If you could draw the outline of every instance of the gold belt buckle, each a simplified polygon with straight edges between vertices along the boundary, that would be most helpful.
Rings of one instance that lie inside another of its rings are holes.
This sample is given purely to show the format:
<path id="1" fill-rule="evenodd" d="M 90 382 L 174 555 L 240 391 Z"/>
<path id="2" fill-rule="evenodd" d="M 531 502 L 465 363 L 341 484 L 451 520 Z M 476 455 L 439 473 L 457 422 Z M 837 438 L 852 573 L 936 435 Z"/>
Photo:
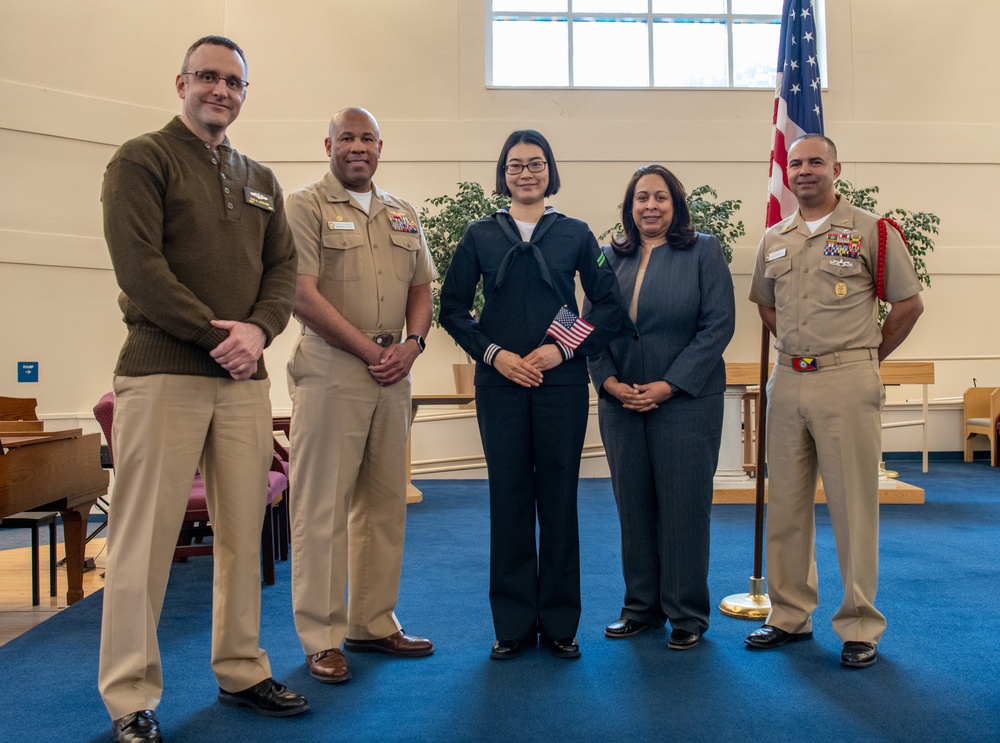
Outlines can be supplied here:
<path id="1" fill-rule="evenodd" d="M 373 339 L 376 344 L 383 348 L 387 348 L 393 343 L 394 337 L 393 333 L 383 332 L 376 335 Z"/>

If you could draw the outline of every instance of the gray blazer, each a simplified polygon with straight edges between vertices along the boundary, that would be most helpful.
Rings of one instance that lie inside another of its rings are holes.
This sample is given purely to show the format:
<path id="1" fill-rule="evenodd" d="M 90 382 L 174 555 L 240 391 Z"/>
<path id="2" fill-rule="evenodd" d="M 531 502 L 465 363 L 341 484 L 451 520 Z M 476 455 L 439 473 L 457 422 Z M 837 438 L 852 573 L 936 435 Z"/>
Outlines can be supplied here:
<path id="1" fill-rule="evenodd" d="M 674 388 L 694 397 L 723 392 L 726 385 L 725 363 L 721 357 L 735 331 L 735 305 L 733 281 L 720 244 L 714 236 L 698 233 L 697 240 L 685 249 L 664 245 L 653 250 L 647 265 L 634 324 L 626 317 L 623 331 L 602 353 L 588 358 L 589 373 L 600 397 L 607 396 L 602 384 L 612 375 L 628 384 L 665 380 Z M 623 306 L 626 315 L 634 293 L 639 261 L 639 252 L 627 257 L 617 256 L 608 245 L 603 250 L 619 281 Z"/>

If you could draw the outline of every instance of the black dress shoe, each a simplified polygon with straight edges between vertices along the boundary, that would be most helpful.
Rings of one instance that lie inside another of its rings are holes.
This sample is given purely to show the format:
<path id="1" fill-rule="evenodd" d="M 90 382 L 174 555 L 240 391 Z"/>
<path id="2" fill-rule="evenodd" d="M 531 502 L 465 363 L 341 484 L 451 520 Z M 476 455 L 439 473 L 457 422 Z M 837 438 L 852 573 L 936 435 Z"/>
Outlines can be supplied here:
<path id="1" fill-rule="evenodd" d="M 577 659 L 581 657 L 580 649 L 576 638 L 560 638 L 562 639 L 546 640 L 544 642 L 548 647 L 553 656 L 564 659 Z"/>
<path id="2" fill-rule="evenodd" d="M 751 633 L 744 641 L 748 647 L 756 649 L 770 649 L 780 647 L 788 643 L 812 639 L 812 632 L 790 633 L 771 625 L 764 625 Z"/>
<path id="3" fill-rule="evenodd" d="M 269 678 L 240 692 L 228 692 L 220 688 L 218 696 L 218 701 L 223 704 L 231 706 L 244 706 L 252 709 L 261 715 L 273 717 L 281 717 L 295 715 L 304 712 L 310 707 L 306 698 L 289 690 L 284 686 Z"/>
<path id="4" fill-rule="evenodd" d="M 867 642 L 855 641 L 844 642 L 841 658 L 841 665 L 854 668 L 864 668 L 870 666 L 876 662 L 878 656 L 875 644 Z"/>
<path id="5" fill-rule="evenodd" d="M 112 730 L 114 743 L 135 743 L 141 741 L 151 741 L 162 743 L 162 738 L 154 711 L 150 710 L 144 710 L 131 713 L 113 721 Z"/>
<path id="6" fill-rule="evenodd" d="M 628 618 L 623 617 L 608 625 L 605 630 L 605 636 L 614 639 L 630 637 L 640 633 L 646 630 L 651 629 L 651 625 Z"/>
<path id="7" fill-rule="evenodd" d="M 490 654 L 490 659 L 501 660 L 506 660 L 514 658 L 521 654 L 525 646 L 521 641 L 508 639 L 506 640 L 497 640 L 493 645 Z"/>
<path id="8" fill-rule="evenodd" d="M 673 629 L 669 637 L 668 644 L 669 648 L 675 650 L 686 650 L 695 647 L 700 642 L 700 635 L 680 629 Z"/>

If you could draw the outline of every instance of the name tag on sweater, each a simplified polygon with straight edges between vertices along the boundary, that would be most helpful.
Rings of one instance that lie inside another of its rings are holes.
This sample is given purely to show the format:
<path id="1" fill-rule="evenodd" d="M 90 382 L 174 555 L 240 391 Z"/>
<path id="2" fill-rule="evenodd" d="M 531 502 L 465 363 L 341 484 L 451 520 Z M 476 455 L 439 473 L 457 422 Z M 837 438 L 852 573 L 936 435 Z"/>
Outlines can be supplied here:
<path id="1" fill-rule="evenodd" d="M 273 197 L 248 187 L 245 187 L 245 202 L 249 204 L 270 212 L 274 212 Z"/>

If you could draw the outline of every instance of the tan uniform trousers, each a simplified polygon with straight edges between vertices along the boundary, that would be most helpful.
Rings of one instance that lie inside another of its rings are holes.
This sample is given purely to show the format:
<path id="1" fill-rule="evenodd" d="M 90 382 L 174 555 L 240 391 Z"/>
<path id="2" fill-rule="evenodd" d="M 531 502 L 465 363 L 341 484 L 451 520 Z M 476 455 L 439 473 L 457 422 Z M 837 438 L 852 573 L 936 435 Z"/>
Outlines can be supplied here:
<path id="1" fill-rule="evenodd" d="M 115 407 L 112 441 L 116 472 L 109 522 L 108 558 L 104 594 L 98 689 L 112 718 L 116 719 L 137 710 L 156 709 L 162 694 L 162 672 L 156 634 L 174 550 L 196 469 L 200 467 L 206 481 L 206 500 L 213 527 L 214 565 L 212 641 L 212 668 L 220 687 L 228 691 L 241 691 L 272 675 L 266 654 L 259 646 L 261 588 L 260 565 L 260 537 L 266 501 L 267 473 L 273 450 L 269 382 L 175 375 L 115 377 Z"/>
<path id="2" fill-rule="evenodd" d="M 382 388 L 371 376 L 364 361 L 330 345 L 315 335 L 302 335 L 298 341 L 288 365 L 289 392 L 293 402 L 291 430 L 290 506 L 292 526 L 292 594 L 295 625 L 306 655 L 340 646 L 346 637 L 364 640 L 388 637 L 401 629 L 394 612 L 398 596 L 406 518 L 406 445 L 410 421 L 410 378 Z"/>
<path id="3" fill-rule="evenodd" d="M 885 397 L 876 359 L 825 367 L 813 372 L 801 372 L 777 363 L 768 383 L 768 494 L 766 544 L 768 591 L 772 607 L 767 623 L 792 633 L 812 631 L 811 614 L 818 604 L 818 587 L 815 551 L 815 495 L 817 476 L 821 474 L 832 525 L 844 589 L 843 601 L 831 622 L 841 641 L 879 642 L 886 625 L 885 617 L 873 607 L 878 579 L 878 466 L 881 454 L 881 411 Z"/>

